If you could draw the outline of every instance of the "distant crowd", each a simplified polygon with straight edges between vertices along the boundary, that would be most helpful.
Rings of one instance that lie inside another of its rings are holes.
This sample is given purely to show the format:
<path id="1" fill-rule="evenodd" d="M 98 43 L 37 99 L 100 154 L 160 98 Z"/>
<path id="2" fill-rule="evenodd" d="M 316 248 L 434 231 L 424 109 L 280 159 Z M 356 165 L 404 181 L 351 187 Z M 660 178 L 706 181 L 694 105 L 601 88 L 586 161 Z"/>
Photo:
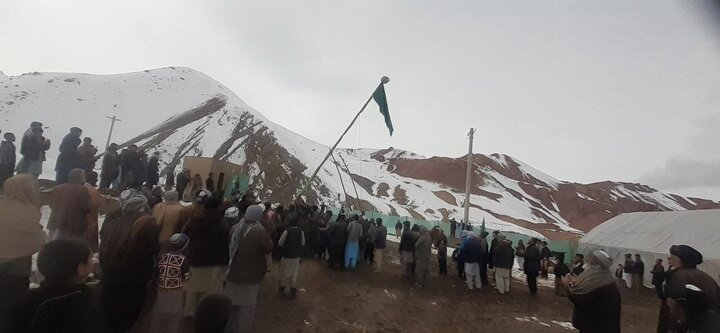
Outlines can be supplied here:
<path id="1" fill-rule="evenodd" d="M 50 195 L 50 214 L 46 229 L 41 226 L 40 194 L 37 180 L 51 142 L 43 138 L 42 124 L 34 121 L 22 138 L 20 163 L 14 164 L 14 136 L 6 132 L 0 151 L 4 194 L 0 203 L 0 332 L 181 332 L 185 323 L 192 323 L 194 332 L 252 332 L 260 287 L 273 261 L 278 262 L 278 294 L 290 300 L 299 297 L 298 277 L 302 260 L 324 260 L 331 269 L 353 271 L 360 265 L 371 266 L 378 273 L 384 272 L 388 233 L 382 219 L 372 219 L 360 214 L 347 215 L 342 209 L 336 215 L 326 207 L 308 204 L 299 198 L 287 207 L 259 200 L 255 191 L 224 190 L 224 174 L 216 181 L 212 173 L 203 181 L 200 175 L 185 169 L 176 176 L 168 169 L 165 185 L 159 186 L 159 153 L 149 158 L 143 150 L 131 145 L 117 155 L 118 146 L 111 143 L 102 158 L 100 191 L 96 187 L 95 163 L 99 158 L 90 138 L 80 142 L 82 131 L 74 127 L 62 142 L 56 166 L 56 184 Z M 552 252 L 547 243 L 536 238 L 515 245 L 498 230 L 489 235 L 482 227 L 478 235 L 471 224 L 450 220 L 450 239 L 442 230 L 398 220 L 395 224 L 395 237 L 399 240 L 398 253 L 406 281 L 421 289 L 431 287 L 433 248 L 436 252 L 439 275 L 448 275 L 448 242 L 458 240 L 450 257 L 456 264 L 457 273 L 470 291 L 493 286 L 500 295 L 510 292 L 513 267 L 517 260 L 532 295 L 538 292 L 537 279 L 555 275 L 555 295 L 566 297 L 574 304 L 573 325 L 582 332 L 620 332 L 621 299 L 619 285 L 641 289 L 645 268 L 640 256 L 631 257 L 612 274 L 612 259 L 603 249 L 576 255 L 568 268 L 563 253 Z M 720 317 L 717 312 L 720 292 L 714 279 L 696 268 L 704 259 L 692 246 L 680 245 L 670 247 L 667 271 L 659 260 L 651 271 L 658 296 L 662 301 L 659 332 L 720 332 Z M 109 188 L 119 193 L 118 199 L 100 194 L 101 190 Z M 37 254 L 36 265 L 41 277 L 33 277 L 33 256 Z M 101 228 L 98 220 L 102 210 L 107 210 Z M 30 277 L 40 285 L 30 290 Z"/>

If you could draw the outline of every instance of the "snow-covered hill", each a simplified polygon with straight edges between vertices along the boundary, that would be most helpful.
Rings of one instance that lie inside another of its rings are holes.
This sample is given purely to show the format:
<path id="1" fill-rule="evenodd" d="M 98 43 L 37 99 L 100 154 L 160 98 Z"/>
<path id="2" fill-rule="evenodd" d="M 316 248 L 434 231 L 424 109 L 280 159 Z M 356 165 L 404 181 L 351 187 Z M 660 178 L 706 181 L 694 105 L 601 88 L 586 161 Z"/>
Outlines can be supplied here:
<path id="1" fill-rule="evenodd" d="M 93 137 L 100 148 L 104 146 L 110 122 L 106 117 L 114 115 L 122 120 L 115 127 L 112 141 L 139 144 L 151 151 L 160 150 L 164 171 L 178 169 L 184 156 L 213 157 L 243 165 L 263 198 L 277 202 L 288 202 L 312 173 L 327 152 L 328 147 L 307 139 L 272 122 L 246 104 L 230 90 L 206 75 L 188 68 L 171 67 L 127 74 L 101 75 L 54 73 L 30 73 L 18 76 L 0 76 L 0 130 L 22 133 L 34 119 L 47 125 L 46 134 L 53 142 L 44 173 L 51 178 L 59 143 L 70 127 L 77 126 L 84 130 L 83 136 Z M 499 154 L 485 155 L 475 154 L 470 219 L 477 222 L 485 219 L 488 227 L 556 238 L 587 230 L 617 214 L 630 211 L 695 209 L 720 207 L 720 203 L 662 193 L 644 185 L 609 182 L 585 185 L 560 181 L 508 156 Z M 350 178 L 355 182 L 361 204 L 365 210 L 373 209 L 387 214 L 436 220 L 462 217 L 465 165 L 464 158 L 426 157 L 389 147 L 384 150 L 358 149 L 339 149 L 335 155 L 341 172 L 331 161 L 324 166 L 307 197 L 308 201 L 338 206 L 345 199 L 340 182 L 341 176 L 353 203 L 355 197 Z"/>

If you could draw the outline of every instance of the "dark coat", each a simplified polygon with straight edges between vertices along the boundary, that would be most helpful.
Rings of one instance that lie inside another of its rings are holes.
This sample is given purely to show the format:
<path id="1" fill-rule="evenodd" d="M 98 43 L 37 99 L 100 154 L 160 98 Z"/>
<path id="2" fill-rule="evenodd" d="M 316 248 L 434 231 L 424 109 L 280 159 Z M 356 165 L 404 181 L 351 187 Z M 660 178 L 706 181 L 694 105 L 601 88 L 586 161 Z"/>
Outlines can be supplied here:
<path id="1" fill-rule="evenodd" d="M 413 252 L 414 254 L 415 248 L 415 236 L 413 232 L 408 228 L 406 228 L 403 232 L 401 236 L 401 239 L 399 247 L 399 251 L 404 251 Z"/>
<path id="2" fill-rule="evenodd" d="M 556 277 L 563 277 L 570 273 L 570 270 L 567 265 L 563 262 L 559 262 L 556 266 L 555 264 L 554 273 Z"/>
<path id="3" fill-rule="evenodd" d="M 267 272 L 267 266 L 266 255 L 272 251 L 273 245 L 271 238 L 261 225 L 255 222 L 247 222 L 234 226 L 232 231 L 233 237 L 237 237 L 242 238 L 237 240 L 237 249 L 231 254 L 232 260 L 227 275 L 226 281 L 243 284 L 253 284 L 261 282 Z"/>
<path id="4" fill-rule="evenodd" d="M 598 288 L 586 294 L 580 295 L 571 293 L 567 296 L 574 305 L 573 316 L 573 326 L 583 333 L 611 333 L 620 332 L 621 304 L 621 297 L 615 282 L 602 287 Z"/>
<path id="5" fill-rule="evenodd" d="M 181 172 L 177 174 L 175 183 L 177 191 L 180 197 L 181 196 L 182 196 L 184 191 L 187 186 L 189 181 L 184 173 Z"/>
<path id="6" fill-rule="evenodd" d="M 5 180 L 13 175 L 15 169 L 16 163 L 16 148 L 14 144 L 7 141 L 3 141 L 0 145 L 0 187 L 2 187 Z"/>
<path id="7" fill-rule="evenodd" d="M 463 243 L 462 247 L 459 252 L 459 256 L 463 262 L 468 263 L 477 263 L 481 265 L 485 262 L 486 256 L 486 252 L 483 248 L 481 240 L 473 237 L 468 239 Z"/>
<path id="8" fill-rule="evenodd" d="M 345 222 L 336 222 L 332 223 L 328 229 L 328 236 L 332 245 L 339 245 L 344 244 L 346 239 L 347 223 Z"/>
<path id="9" fill-rule="evenodd" d="M 664 281 L 665 269 L 663 265 L 661 264 L 656 264 L 651 272 L 652 276 L 652 284 L 658 286 L 658 285 L 662 285 Z"/>
<path id="10" fill-rule="evenodd" d="M 101 178 L 105 178 L 114 179 L 118 176 L 119 170 L 119 157 L 116 151 L 108 149 L 103 156 L 101 171 Z"/>
<path id="11" fill-rule="evenodd" d="M 55 170 L 59 172 L 68 172 L 74 168 L 77 168 L 81 166 L 81 160 L 78 148 L 82 142 L 80 138 L 75 136 L 72 134 L 67 134 L 63 139 L 59 149 L 60 154 L 59 155 L 56 162 L 56 166 Z M 66 174 L 61 176 L 66 177 Z"/>
<path id="12" fill-rule="evenodd" d="M 207 178 L 206 181 L 206 189 L 213 193 L 215 192 L 215 186 L 213 178 Z"/>
<path id="13" fill-rule="evenodd" d="M 526 248 L 524 266 L 524 270 L 526 274 L 537 274 L 540 270 L 540 252 L 536 245 L 534 246 L 529 246 Z"/>
<path id="14" fill-rule="evenodd" d="M 502 268 L 511 269 L 514 263 L 515 253 L 514 255 L 514 250 L 511 246 L 507 245 L 499 245 L 495 248 L 494 259 L 495 260 L 494 265 L 495 267 Z"/>
<path id="15" fill-rule="evenodd" d="M 44 152 L 50 148 L 50 143 L 45 138 L 40 139 L 36 136 L 31 134 L 29 135 L 24 135 L 21 142 L 21 147 L 20 154 L 26 159 L 32 161 L 36 161 L 40 160 L 44 161 Z"/>
<path id="16" fill-rule="evenodd" d="M 16 148 L 14 144 L 10 142 L 6 141 L 2 141 L 0 144 L 0 165 L 4 167 L 10 166 L 8 167 L 14 168 L 16 164 Z"/>
<path id="17" fill-rule="evenodd" d="M 635 261 L 633 269 L 633 273 L 636 274 L 640 275 L 644 275 L 645 270 L 644 265 L 644 264 L 641 259 L 640 261 Z"/>
<path id="18" fill-rule="evenodd" d="M 158 184 L 159 180 L 159 161 L 157 157 L 153 156 L 148 160 L 147 167 L 147 184 L 152 187 L 153 186 Z"/>
<path id="19" fill-rule="evenodd" d="M 289 227 L 285 232 L 287 233 L 282 246 L 282 258 L 298 258 L 302 256 L 303 250 L 303 246 L 302 242 L 303 236 L 303 231 L 298 227 Z"/>
<path id="20" fill-rule="evenodd" d="M 189 237 L 190 241 L 185 251 L 188 261 L 191 266 L 223 266 L 228 264 L 229 260 L 229 225 L 223 221 L 223 216 L 216 211 L 211 211 L 206 211 L 200 216 L 191 219 L 185 229 L 185 233 Z"/>
<path id="21" fill-rule="evenodd" d="M 0 322 L 0 332 L 10 332 L 14 333 L 37 332 L 77 333 L 86 333 L 97 332 L 98 326 L 97 316 L 98 312 L 97 299 L 95 293 L 81 285 L 72 285 L 56 286 L 44 285 L 39 288 L 30 291 L 23 297 L 15 302 L 3 316 Z"/>
<path id="22" fill-rule="evenodd" d="M 634 267 L 635 265 L 634 261 L 631 259 L 626 259 L 624 265 L 624 273 L 631 274 L 635 273 Z"/>

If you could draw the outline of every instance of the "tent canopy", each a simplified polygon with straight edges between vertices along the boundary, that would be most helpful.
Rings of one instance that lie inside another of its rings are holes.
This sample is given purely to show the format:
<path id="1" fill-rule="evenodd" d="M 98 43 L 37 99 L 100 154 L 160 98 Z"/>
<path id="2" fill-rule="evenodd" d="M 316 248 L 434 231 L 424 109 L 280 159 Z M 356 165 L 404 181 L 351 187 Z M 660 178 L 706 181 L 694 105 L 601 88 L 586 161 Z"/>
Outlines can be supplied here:
<path id="1" fill-rule="evenodd" d="M 643 277 L 647 286 L 651 279 L 650 271 L 657 258 L 664 259 L 664 265 L 667 269 L 667 260 L 669 248 L 673 245 L 683 244 L 693 247 L 703 255 L 704 262 L 698 267 L 716 279 L 720 279 L 720 209 L 707 210 L 626 213 L 619 215 L 597 226 L 579 241 L 579 249 L 582 254 L 600 248 L 606 250 L 613 258 L 615 267 L 624 262 L 624 253 L 641 254 L 645 263 L 645 273 Z"/>

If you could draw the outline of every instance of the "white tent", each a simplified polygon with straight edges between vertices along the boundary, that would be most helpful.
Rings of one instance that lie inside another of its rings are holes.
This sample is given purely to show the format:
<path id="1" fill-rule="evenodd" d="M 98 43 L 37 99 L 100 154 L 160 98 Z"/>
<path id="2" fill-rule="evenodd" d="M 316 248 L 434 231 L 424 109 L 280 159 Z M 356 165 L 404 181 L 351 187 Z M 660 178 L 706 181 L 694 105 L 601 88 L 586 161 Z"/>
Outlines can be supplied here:
<path id="1" fill-rule="evenodd" d="M 720 279 L 720 209 L 705 210 L 658 212 L 642 212 L 621 214 L 599 225 L 593 229 L 579 241 L 579 253 L 585 253 L 599 249 L 604 249 L 613 259 L 613 273 L 618 264 L 623 264 L 625 253 L 640 254 L 645 264 L 644 285 L 649 286 L 653 275 L 649 273 L 657 258 L 661 258 L 666 269 L 669 248 L 673 245 L 685 244 L 692 247 L 702 253 L 704 262 L 697 267 L 718 280 Z"/>

